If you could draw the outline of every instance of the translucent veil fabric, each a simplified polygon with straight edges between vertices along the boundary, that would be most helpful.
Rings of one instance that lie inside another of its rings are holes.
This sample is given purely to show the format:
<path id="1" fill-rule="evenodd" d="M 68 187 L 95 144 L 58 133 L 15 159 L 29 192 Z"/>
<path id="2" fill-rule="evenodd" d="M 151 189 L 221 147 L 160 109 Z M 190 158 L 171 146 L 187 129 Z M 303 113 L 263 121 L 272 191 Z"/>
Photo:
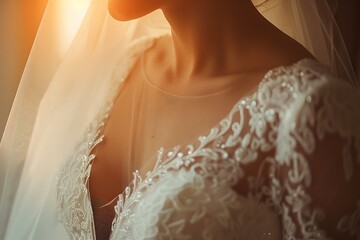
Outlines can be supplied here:
<path id="1" fill-rule="evenodd" d="M 50 0 L 45 13 L 18 90 L 0 146 L 0 239 L 66 239 L 65 231 L 58 220 L 56 205 L 56 176 L 60 168 L 69 157 L 87 127 L 105 101 L 111 87 L 110 81 L 104 81 L 124 74 L 128 69 L 126 68 L 127 60 L 124 56 L 128 48 L 142 39 L 171 33 L 171 28 L 160 11 L 152 13 L 140 19 L 127 22 L 119 22 L 111 18 L 107 11 L 107 1 L 91 0 L 88 6 L 84 6 L 86 14 L 76 35 L 65 51 L 57 30 L 63 24 L 56 18 L 59 5 L 62 0 Z M 330 67 L 355 87 L 360 87 L 355 77 L 344 45 L 328 5 L 326 1 L 300 0 L 293 1 L 283 0 L 270 0 L 263 4 L 254 1 L 258 8 L 272 23 L 307 47 L 320 62 Z"/>

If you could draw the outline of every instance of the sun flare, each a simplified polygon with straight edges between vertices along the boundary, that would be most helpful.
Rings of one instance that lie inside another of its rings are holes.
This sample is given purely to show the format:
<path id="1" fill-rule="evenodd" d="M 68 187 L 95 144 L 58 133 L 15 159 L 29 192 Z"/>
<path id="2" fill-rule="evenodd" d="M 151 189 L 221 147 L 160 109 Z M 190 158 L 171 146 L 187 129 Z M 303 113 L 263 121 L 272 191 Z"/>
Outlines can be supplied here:
<path id="1" fill-rule="evenodd" d="M 86 10 L 88 9 L 90 1 L 88 0 L 71 0 L 69 1 L 59 1 L 59 19 L 58 17 L 59 23 L 59 36 L 61 39 L 61 45 L 60 47 L 62 51 L 66 51 L 66 50 L 70 45 L 76 34 L 81 24 L 81 23 L 85 16 Z"/>

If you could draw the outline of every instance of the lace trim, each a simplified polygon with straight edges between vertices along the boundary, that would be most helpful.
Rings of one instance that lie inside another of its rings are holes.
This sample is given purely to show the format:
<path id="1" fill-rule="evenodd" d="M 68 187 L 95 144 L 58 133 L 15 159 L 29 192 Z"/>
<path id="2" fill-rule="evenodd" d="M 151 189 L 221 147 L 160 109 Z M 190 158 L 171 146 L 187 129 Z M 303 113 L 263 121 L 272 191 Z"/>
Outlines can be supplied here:
<path id="1" fill-rule="evenodd" d="M 355 239 L 360 239 L 360 199 L 357 203 L 357 210 L 352 214 L 350 214 L 342 218 L 339 223 L 337 227 L 338 230 L 345 233 L 350 233 L 351 236 L 355 236 L 357 238 Z"/>

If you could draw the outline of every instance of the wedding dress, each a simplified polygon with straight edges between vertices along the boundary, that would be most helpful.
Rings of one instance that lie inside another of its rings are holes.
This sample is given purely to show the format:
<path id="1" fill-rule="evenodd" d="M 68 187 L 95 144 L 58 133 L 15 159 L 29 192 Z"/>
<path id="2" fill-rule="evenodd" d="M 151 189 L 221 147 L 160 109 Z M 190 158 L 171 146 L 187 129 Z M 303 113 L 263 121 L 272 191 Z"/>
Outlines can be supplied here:
<path id="1" fill-rule="evenodd" d="M 270 70 L 261 81 L 257 89 L 239 99 L 226 101 L 231 92 L 227 91 L 205 96 L 190 97 L 170 95 L 148 82 L 139 82 L 135 88 L 142 89 L 136 95 L 134 112 L 146 112 L 134 117 L 145 121 L 134 127 L 141 130 L 131 134 L 138 136 L 143 145 L 135 145 L 135 157 L 140 158 L 145 155 L 149 162 L 156 162 L 153 168 L 144 175 L 139 171 L 134 171 L 132 180 L 117 200 L 110 239 L 116 240 L 121 239 L 327 239 L 335 235 L 347 240 L 351 235 L 357 240 L 360 236 L 360 196 L 359 187 L 360 142 L 359 113 L 360 94 L 346 83 L 337 80 L 331 72 L 315 60 L 303 59 L 290 66 L 283 66 Z M 95 239 L 95 230 L 88 183 L 93 162 L 98 160 L 92 150 L 107 137 L 102 131 L 110 114 L 116 96 L 132 90 L 127 81 L 127 76 L 144 51 L 153 45 L 154 38 L 139 41 L 128 53 L 131 59 L 122 72 L 113 75 L 109 98 L 90 125 L 59 174 L 57 185 L 57 197 L 58 213 L 70 239 Z M 165 145 L 174 138 L 185 139 L 176 146 L 160 147 L 153 158 L 146 151 L 151 143 L 147 136 L 146 128 L 156 128 L 158 142 Z M 161 115 L 161 111 L 173 116 L 168 117 L 181 125 L 181 133 L 188 132 L 185 137 L 165 125 L 170 120 Z M 234 101 L 228 113 L 221 117 L 214 102 L 221 102 L 219 108 L 226 108 Z M 236 192 L 233 187 L 239 182 L 243 182 L 244 187 Z M 190 124 L 181 123 L 183 118 L 190 118 Z M 214 126 L 203 132 L 204 125 Z M 330 155 L 327 148 L 334 148 Z M 124 131 L 119 125 L 119 132 Z"/>
<path id="2" fill-rule="evenodd" d="M 342 41 L 325 0 L 268 0 L 269 5 L 260 11 L 276 26 L 303 44 L 319 60 L 303 59 L 290 66 L 280 66 L 269 71 L 255 88 L 243 92 L 241 82 L 222 91 L 199 96 L 181 96 L 167 92 L 146 78 L 146 68 L 141 77 L 132 78 L 133 68 L 142 65 L 146 51 L 151 49 L 160 35 L 172 32 L 160 11 L 129 22 L 118 22 L 107 14 L 107 1 L 90 0 L 80 27 L 66 49 L 58 31 L 63 22 L 56 18 L 59 6 L 66 1 L 50 0 L 20 84 L 0 146 L 0 238 L 5 240 L 32 239 L 36 240 L 95 239 L 94 197 L 89 190 L 89 185 L 99 152 L 111 134 L 105 130 L 112 121 L 112 115 L 119 112 L 129 124 L 120 123 L 117 134 L 129 138 L 128 155 L 118 161 L 127 163 L 124 185 L 114 197 L 114 215 L 110 239 L 360 239 L 360 127 L 358 82 L 354 77 Z"/>

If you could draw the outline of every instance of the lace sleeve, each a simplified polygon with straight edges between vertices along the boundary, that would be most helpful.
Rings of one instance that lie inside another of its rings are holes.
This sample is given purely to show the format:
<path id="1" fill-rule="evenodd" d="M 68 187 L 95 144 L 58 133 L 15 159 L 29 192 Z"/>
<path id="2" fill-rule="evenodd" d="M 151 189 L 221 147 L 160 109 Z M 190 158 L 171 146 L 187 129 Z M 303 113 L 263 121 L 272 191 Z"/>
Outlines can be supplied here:
<path id="1" fill-rule="evenodd" d="M 275 159 L 279 164 L 277 179 L 279 183 L 278 189 L 281 194 L 281 200 L 278 207 L 282 217 L 284 239 L 360 239 L 360 110 L 360 93 L 342 81 L 335 79 L 331 74 L 320 74 L 314 79 L 300 82 L 297 88 L 302 90 L 284 113 L 281 119 L 276 145 Z"/>

